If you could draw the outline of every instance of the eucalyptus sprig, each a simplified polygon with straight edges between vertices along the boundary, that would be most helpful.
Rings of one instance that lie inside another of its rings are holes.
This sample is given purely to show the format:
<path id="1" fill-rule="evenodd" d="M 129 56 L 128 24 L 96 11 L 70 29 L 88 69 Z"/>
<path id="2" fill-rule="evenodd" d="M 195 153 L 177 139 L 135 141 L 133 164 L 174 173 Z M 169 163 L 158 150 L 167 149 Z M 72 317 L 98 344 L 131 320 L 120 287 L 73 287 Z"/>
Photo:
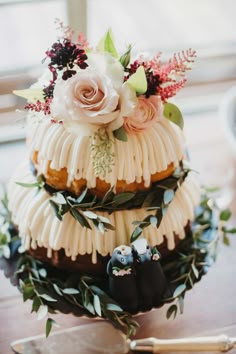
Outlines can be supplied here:
<path id="1" fill-rule="evenodd" d="M 142 206 L 147 208 L 147 211 L 155 211 L 154 215 L 150 214 L 141 221 L 134 221 L 133 224 L 135 228 L 131 235 L 130 240 L 131 243 L 135 241 L 142 233 L 144 229 L 150 226 L 159 227 L 163 217 L 167 211 L 169 205 L 173 199 L 177 190 L 181 185 L 185 179 L 190 170 L 183 162 L 175 171 L 173 175 L 158 183 L 157 184 L 158 189 L 158 193 L 155 191 L 148 194 Z"/>
<path id="2" fill-rule="evenodd" d="M 186 239 L 182 241 L 181 250 L 179 248 L 177 255 L 175 251 L 171 257 L 164 260 L 163 269 L 174 289 L 173 296 L 165 301 L 168 302 L 176 301 L 176 303 L 171 305 L 167 311 L 167 318 L 175 317 L 179 309 L 181 314 L 183 311 L 184 297 L 187 290 L 193 287 L 196 282 L 200 280 L 201 276 L 205 274 L 216 259 L 218 251 L 218 246 L 221 236 L 225 245 L 229 245 L 229 241 L 228 234 L 236 234 L 236 228 L 232 227 L 232 228 L 226 226 L 224 222 L 228 222 L 231 216 L 231 212 L 228 208 L 219 212 L 217 205 L 210 195 L 205 189 L 201 197 L 201 202 L 199 206 L 196 210 L 196 215 L 195 220 L 190 229 Z"/>
<path id="3" fill-rule="evenodd" d="M 227 223 L 230 219 L 232 215 L 231 211 L 227 208 L 228 209 L 225 209 L 220 212 L 219 219 L 221 223 L 221 230 L 223 239 L 223 243 L 226 245 L 230 245 L 230 240 L 229 235 L 236 234 L 236 227 L 231 226 L 227 225 Z"/>
<path id="4" fill-rule="evenodd" d="M 35 182 L 29 183 L 20 182 L 16 182 L 17 185 L 28 188 L 33 188 L 37 187 L 38 191 L 44 187 L 46 181 L 43 175 L 41 174 L 39 175 L 38 175 Z"/>
<path id="5" fill-rule="evenodd" d="M 81 225 L 83 227 L 91 228 L 91 224 L 100 232 L 104 233 L 108 229 L 113 230 L 115 229 L 108 218 L 97 214 L 96 211 L 105 211 L 109 213 L 119 210 L 138 208 L 145 208 L 149 211 L 155 210 L 155 215 L 150 214 L 143 220 L 134 222 L 135 226 L 136 226 L 131 236 L 131 242 L 132 242 L 139 237 L 145 227 L 152 225 L 158 227 L 160 225 L 162 218 L 166 211 L 168 206 L 173 199 L 176 191 L 183 182 L 190 170 L 184 166 L 180 166 L 173 175 L 159 182 L 153 183 L 151 189 L 144 191 L 114 193 L 112 188 L 107 192 L 101 200 L 90 194 L 89 189 L 84 190 L 79 197 L 75 197 L 67 192 L 63 191 L 54 193 L 50 201 L 52 207 L 56 216 L 62 221 L 64 215 L 69 212 Z"/>
<path id="6" fill-rule="evenodd" d="M 38 319 L 42 319 L 51 314 L 55 314 L 55 309 L 61 308 L 63 313 L 63 308 L 70 306 L 74 309 L 75 314 L 80 315 L 85 315 L 91 317 L 101 317 L 109 320 L 117 327 L 126 332 L 127 336 L 134 335 L 138 325 L 131 315 L 123 310 L 100 286 L 101 280 L 86 276 L 81 276 L 77 274 L 73 274 L 64 272 L 63 276 L 59 273 L 53 272 L 49 267 L 48 272 L 42 262 L 36 260 L 26 253 L 19 260 L 16 274 L 19 280 L 19 285 L 22 292 L 24 301 L 29 299 L 32 300 L 32 312 L 38 313 Z M 46 324 L 46 337 L 50 333 L 52 326 L 57 323 L 48 316 Z"/>
<path id="7" fill-rule="evenodd" d="M 16 252 L 20 244 L 20 239 L 18 235 L 18 233 L 12 221 L 12 218 L 11 213 L 8 207 L 8 199 L 6 191 L 3 195 L 2 199 L 0 201 L 0 258 L 4 257 L 8 259 Z"/>

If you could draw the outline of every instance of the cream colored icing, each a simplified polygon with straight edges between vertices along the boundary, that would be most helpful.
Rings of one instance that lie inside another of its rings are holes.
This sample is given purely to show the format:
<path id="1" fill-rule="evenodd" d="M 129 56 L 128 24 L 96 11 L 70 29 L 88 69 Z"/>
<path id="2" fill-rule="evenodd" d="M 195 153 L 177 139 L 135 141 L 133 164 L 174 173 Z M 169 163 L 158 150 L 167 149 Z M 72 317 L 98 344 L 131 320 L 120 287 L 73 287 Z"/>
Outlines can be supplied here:
<path id="1" fill-rule="evenodd" d="M 109 136 L 113 141 L 114 155 L 114 163 L 110 172 L 104 176 L 96 175 L 92 164 L 90 144 L 94 129 L 88 125 L 85 131 L 83 129 L 80 135 L 69 132 L 63 127 L 63 124 L 52 124 L 50 118 L 45 118 L 38 121 L 32 120 L 32 115 L 29 120 L 28 138 L 30 153 L 38 150 L 38 160 L 41 161 L 39 173 L 46 174 L 49 161 L 51 169 L 60 170 L 66 166 L 68 173 L 68 178 L 67 182 L 68 188 L 74 179 L 79 179 L 83 178 L 87 180 L 87 185 L 90 189 L 96 187 L 96 176 L 115 187 L 117 180 L 124 180 L 128 183 L 144 181 L 145 187 L 149 187 L 151 175 L 166 169 L 169 164 L 173 162 L 177 166 L 179 161 L 183 158 L 185 148 L 183 134 L 180 128 L 165 118 L 160 118 L 151 128 L 147 129 L 141 133 L 131 134 L 128 135 L 128 141 L 124 142 L 114 138 L 112 132 L 108 132 Z"/>
<path id="2" fill-rule="evenodd" d="M 49 203 L 50 195 L 42 188 L 39 192 L 34 188 L 28 188 L 17 185 L 16 181 L 27 183 L 33 182 L 34 178 L 31 173 L 29 166 L 29 162 L 27 160 L 19 166 L 11 180 L 8 187 L 9 208 L 12 213 L 13 222 L 19 227 L 19 232 L 25 248 L 37 248 L 37 246 L 48 248 L 48 257 L 50 257 L 53 250 L 64 249 L 67 256 L 74 260 L 79 255 L 92 254 L 92 263 L 96 263 L 97 256 L 97 252 L 103 256 L 111 255 L 115 247 L 122 245 L 128 245 L 131 233 L 134 229 L 133 221 L 138 220 L 142 220 L 150 213 L 143 209 L 138 209 L 117 211 L 109 215 L 107 212 L 97 212 L 97 214 L 107 217 L 116 228 L 115 231 L 108 230 L 104 234 L 94 228 L 91 230 L 80 225 L 69 213 L 65 214 L 62 222 L 56 217 Z M 156 227 L 150 226 L 144 230 L 143 234 L 150 246 L 160 245 L 166 238 L 168 248 L 171 250 L 175 248 L 175 234 L 182 240 L 185 236 L 185 232 L 184 228 L 189 221 L 193 220 L 194 216 L 194 207 L 199 203 L 200 189 L 194 173 L 190 172 L 185 180 L 176 192 L 173 200 L 170 204 L 166 213 L 163 217 L 162 221 L 158 229 Z"/>

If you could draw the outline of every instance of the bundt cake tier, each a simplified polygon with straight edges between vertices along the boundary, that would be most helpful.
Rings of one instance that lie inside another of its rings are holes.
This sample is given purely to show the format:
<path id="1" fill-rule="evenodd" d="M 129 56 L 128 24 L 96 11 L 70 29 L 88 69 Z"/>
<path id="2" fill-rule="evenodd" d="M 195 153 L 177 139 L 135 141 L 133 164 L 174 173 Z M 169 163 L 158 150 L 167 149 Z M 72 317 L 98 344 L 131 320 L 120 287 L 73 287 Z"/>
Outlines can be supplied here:
<path id="1" fill-rule="evenodd" d="M 54 251 L 59 251 L 64 250 L 65 256 L 71 259 L 73 262 L 80 263 L 80 258 L 89 255 L 90 262 L 94 264 L 98 263 L 98 256 L 106 257 L 112 254 L 114 248 L 122 244 L 126 245 L 130 243 L 130 236 L 134 230 L 133 221 L 142 220 L 151 213 L 144 208 L 115 211 L 110 214 L 105 211 L 96 211 L 97 215 L 109 219 L 116 231 L 108 229 L 104 232 L 100 231 L 94 227 L 92 228 L 82 227 L 80 223 L 69 213 L 64 214 L 62 221 L 57 218 L 51 206 L 49 201 L 52 196 L 43 188 L 38 191 L 34 188 L 27 188 L 17 184 L 14 182 L 32 183 L 35 179 L 30 170 L 29 161 L 25 161 L 17 170 L 10 182 L 8 191 L 9 203 L 9 208 L 11 211 L 14 224 L 18 226 L 23 245 L 27 249 L 31 249 L 35 250 L 34 255 L 37 255 L 37 249 L 45 248 L 47 251 L 47 257 L 51 258 Z M 189 221 L 193 220 L 194 216 L 194 208 L 199 202 L 200 191 L 194 173 L 190 172 L 176 192 L 166 211 L 158 228 L 153 225 L 143 229 L 143 235 L 147 240 L 148 244 L 152 246 L 160 246 L 166 243 L 166 248 L 172 251 L 175 247 L 177 239 L 183 239 L 185 236 L 185 228 Z"/>
<path id="2" fill-rule="evenodd" d="M 81 129 L 81 135 L 70 132 L 66 130 L 63 124 L 52 124 L 51 119 L 47 118 L 36 122 L 31 118 L 29 125 L 28 142 L 31 159 L 35 166 L 39 174 L 43 174 L 46 179 L 47 184 L 57 189 L 67 190 L 78 195 L 87 187 L 96 195 L 102 197 L 112 186 L 116 192 L 141 190 L 150 188 L 152 183 L 163 179 L 173 174 L 175 168 L 179 165 L 179 161 L 183 159 L 185 148 L 183 134 L 180 128 L 166 119 L 161 117 L 152 127 L 140 133 L 129 134 L 127 143 L 114 138 L 112 132 L 106 131 L 106 138 L 110 140 L 111 144 L 110 149 L 110 165 L 106 171 L 103 170 L 103 161 L 101 157 L 99 169 L 96 164 L 99 163 L 99 157 L 94 155 L 93 145 L 99 148 L 100 142 L 94 138 L 94 126 L 88 125 L 86 130 Z"/>
<path id="3" fill-rule="evenodd" d="M 97 252 L 96 259 L 96 263 L 91 263 L 91 254 L 79 255 L 73 260 L 67 256 L 64 249 L 56 250 L 51 251 L 50 257 L 48 257 L 48 252 L 47 248 L 43 247 L 38 247 L 35 249 L 29 247 L 29 253 L 35 258 L 41 261 L 52 265 L 57 268 L 58 268 L 72 272 L 75 271 L 81 274 L 92 275 L 98 275 L 105 276 L 107 269 L 107 264 L 110 259 L 111 255 L 103 256 Z M 166 257 L 174 250 L 169 250 L 167 246 L 167 241 L 168 240 L 164 239 L 163 243 L 157 246 L 162 258 Z M 181 240 L 178 236 L 174 234 L 175 246 L 177 246 Z M 187 232 L 190 226 L 187 224 L 184 230 Z"/>

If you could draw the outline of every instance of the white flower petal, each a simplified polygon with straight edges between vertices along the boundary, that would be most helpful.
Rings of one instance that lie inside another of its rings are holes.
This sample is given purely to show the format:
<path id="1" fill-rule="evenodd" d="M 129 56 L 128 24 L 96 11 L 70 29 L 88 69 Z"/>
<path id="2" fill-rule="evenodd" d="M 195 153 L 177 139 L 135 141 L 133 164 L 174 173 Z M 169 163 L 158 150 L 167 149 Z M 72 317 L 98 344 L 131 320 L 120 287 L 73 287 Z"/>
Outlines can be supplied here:
<path id="1" fill-rule="evenodd" d="M 132 114 L 134 109 L 138 102 L 138 101 L 135 90 L 129 85 L 125 83 L 124 83 L 122 87 L 120 97 L 121 95 L 121 105 L 120 103 L 121 109 L 121 114 L 124 118 L 124 116 L 128 116 Z"/>
<path id="2" fill-rule="evenodd" d="M 88 53 L 88 58 L 87 62 L 89 66 L 89 67 L 93 68 L 96 72 L 109 77 L 113 83 L 113 87 L 117 89 L 118 89 L 122 86 L 124 78 L 124 69 L 120 62 L 109 53 L 102 53 L 96 52 L 98 53 Z"/>

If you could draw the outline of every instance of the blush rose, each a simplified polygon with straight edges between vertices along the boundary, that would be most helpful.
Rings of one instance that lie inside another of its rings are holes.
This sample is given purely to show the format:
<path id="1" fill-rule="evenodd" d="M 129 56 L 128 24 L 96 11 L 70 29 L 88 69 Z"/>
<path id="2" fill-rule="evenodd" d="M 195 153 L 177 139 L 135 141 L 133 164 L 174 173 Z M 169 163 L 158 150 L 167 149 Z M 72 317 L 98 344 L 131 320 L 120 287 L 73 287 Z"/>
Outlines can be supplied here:
<path id="1" fill-rule="evenodd" d="M 102 76 L 96 73 L 91 69 L 87 69 L 79 72 L 66 81 L 61 79 L 55 86 L 54 92 L 54 96 L 51 107 L 52 114 L 60 119 L 68 121 L 76 121 L 79 123 L 102 124 L 106 124 L 114 120 L 118 114 L 117 109 L 119 100 L 119 96 L 116 90 L 113 88 L 111 80 L 106 76 Z"/>
<path id="2" fill-rule="evenodd" d="M 137 132 L 141 132 L 146 129 L 151 127 L 154 123 L 160 120 L 162 109 L 162 105 L 160 97 L 156 96 L 150 96 L 148 99 L 144 96 L 138 96 L 138 102 L 132 114 L 128 116 L 124 117 L 124 126 L 125 130 L 129 133 Z"/>
<path id="3" fill-rule="evenodd" d="M 123 116 L 129 114 L 136 104 L 136 94 L 129 86 L 123 83 L 124 73 L 122 65 L 110 55 L 92 54 L 88 60 L 89 67 L 84 70 L 80 70 L 73 76 L 65 81 L 60 78 L 56 83 L 54 90 L 54 96 L 51 105 L 51 112 L 54 119 L 63 121 L 65 127 L 72 131 L 76 132 L 84 125 L 96 125 L 96 127 L 107 125 L 112 130 L 117 129 L 123 125 Z"/>

